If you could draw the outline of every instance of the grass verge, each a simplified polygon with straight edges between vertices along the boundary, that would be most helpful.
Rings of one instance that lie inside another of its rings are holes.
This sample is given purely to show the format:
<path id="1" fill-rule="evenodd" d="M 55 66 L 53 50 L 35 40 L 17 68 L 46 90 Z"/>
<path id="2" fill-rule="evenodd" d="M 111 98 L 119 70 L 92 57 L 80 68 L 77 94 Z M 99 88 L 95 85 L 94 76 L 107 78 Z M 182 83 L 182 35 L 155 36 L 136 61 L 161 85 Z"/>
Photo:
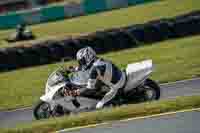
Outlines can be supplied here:
<path id="1" fill-rule="evenodd" d="M 2 133 L 18 133 L 16 132 L 25 133 L 43 133 L 52 132 L 66 128 L 81 126 L 92 124 L 100 123 L 108 121 L 119 120 L 134 117 L 144 116 L 161 113 L 180 110 L 187 109 L 195 108 L 199 108 L 200 106 L 200 96 L 190 96 L 188 97 L 179 97 L 175 99 L 168 100 L 164 100 L 139 104 L 131 105 L 110 109 L 106 109 L 99 111 L 88 113 L 82 113 L 78 115 L 73 115 L 69 117 L 57 118 L 47 120 L 39 121 L 35 121 L 29 124 L 18 126 L 16 128 L 10 129 L 2 129 Z"/>
<path id="2" fill-rule="evenodd" d="M 143 47 L 135 48 L 119 51 L 114 51 L 110 53 L 101 56 L 104 58 L 111 60 L 121 68 L 125 68 L 127 64 L 134 62 L 143 60 L 148 59 L 152 59 L 155 66 L 155 72 L 152 73 L 152 78 L 155 80 L 159 80 L 159 82 L 167 82 L 179 80 L 192 78 L 200 76 L 200 59 L 199 61 L 200 53 L 200 36 L 191 37 L 182 39 L 172 40 L 161 42 L 154 45 L 146 45 Z M 36 102 L 37 102 L 39 98 L 44 91 L 44 86 L 48 76 L 53 70 L 57 68 L 58 64 L 51 64 L 42 66 L 34 67 L 2 73 L 0 73 L 0 110 L 16 108 L 27 106 L 32 106 Z M 65 64 L 67 66 L 75 64 L 76 62 L 72 61 Z"/>
<path id="3" fill-rule="evenodd" d="M 50 39 L 51 37 L 55 38 L 64 37 L 68 35 L 76 35 L 82 33 L 94 32 L 95 31 L 100 30 L 117 27 L 125 26 L 133 24 L 139 24 L 144 23 L 151 20 L 156 20 L 162 18 L 167 18 L 172 17 L 192 11 L 200 9 L 200 1 L 196 0 L 182 0 L 181 2 L 176 0 L 163 0 L 161 1 L 155 2 L 142 5 L 135 6 L 107 12 L 100 13 L 92 15 L 84 16 L 76 18 L 59 21 L 47 23 L 36 25 L 31 26 L 31 28 L 38 38 L 39 39 Z M 0 31 L 0 47 L 6 47 L 10 46 L 2 39 L 7 37 L 14 30 L 8 30 L 4 31 Z M 20 43 L 10 45 L 11 47 L 15 45 L 21 45 L 21 41 Z M 24 42 L 25 45 L 28 42 Z"/>

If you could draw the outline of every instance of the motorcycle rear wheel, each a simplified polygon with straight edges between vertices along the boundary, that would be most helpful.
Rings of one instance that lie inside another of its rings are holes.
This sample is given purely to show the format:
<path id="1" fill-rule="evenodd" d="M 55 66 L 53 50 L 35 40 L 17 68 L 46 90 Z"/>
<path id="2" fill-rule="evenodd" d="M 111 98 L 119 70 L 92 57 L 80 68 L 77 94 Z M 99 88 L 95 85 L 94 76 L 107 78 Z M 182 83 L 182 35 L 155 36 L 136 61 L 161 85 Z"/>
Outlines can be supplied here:
<path id="1" fill-rule="evenodd" d="M 150 79 L 147 79 L 145 82 L 143 88 L 144 86 L 144 89 L 142 94 L 144 99 L 144 101 L 151 101 L 158 100 L 160 99 L 160 95 L 161 91 L 160 93 L 160 88 L 158 84 L 154 81 Z"/>

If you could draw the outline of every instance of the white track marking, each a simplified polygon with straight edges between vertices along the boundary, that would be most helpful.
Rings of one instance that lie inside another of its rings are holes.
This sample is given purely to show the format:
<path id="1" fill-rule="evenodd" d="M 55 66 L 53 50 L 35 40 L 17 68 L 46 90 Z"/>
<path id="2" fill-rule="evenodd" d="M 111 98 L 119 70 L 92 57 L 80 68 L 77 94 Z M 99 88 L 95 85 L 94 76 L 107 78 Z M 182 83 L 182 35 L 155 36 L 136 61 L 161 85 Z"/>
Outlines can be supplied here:
<path id="1" fill-rule="evenodd" d="M 157 114 L 145 116 L 140 117 L 130 118 L 122 120 L 118 120 L 120 122 L 126 122 L 135 120 L 146 119 L 150 118 L 159 117 L 163 116 L 176 114 L 179 113 L 189 112 L 196 111 L 200 111 L 200 108 L 195 108 L 191 109 L 188 109 L 182 110 L 171 112 L 169 112 Z M 107 122 L 96 124 L 92 124 L 90 125 L 77 127 L 64 129 L 62 130 L 56 131 L 56 133 L 67 132 L 77 130 L 88 128 L 93 128 L 99 126 L 111 124 L 112 122 L 116 122 L 117 120 L 108 122 Z"/>
<path id="2" fill-rule="evenodd" d="M 178 83 L 182 83 L 191 81 L 200 80 L 199 76 L 198 78 L 189 79 L 176 81 L 175 82 L 163 83 L 159 85 L 170 85 Z"/>

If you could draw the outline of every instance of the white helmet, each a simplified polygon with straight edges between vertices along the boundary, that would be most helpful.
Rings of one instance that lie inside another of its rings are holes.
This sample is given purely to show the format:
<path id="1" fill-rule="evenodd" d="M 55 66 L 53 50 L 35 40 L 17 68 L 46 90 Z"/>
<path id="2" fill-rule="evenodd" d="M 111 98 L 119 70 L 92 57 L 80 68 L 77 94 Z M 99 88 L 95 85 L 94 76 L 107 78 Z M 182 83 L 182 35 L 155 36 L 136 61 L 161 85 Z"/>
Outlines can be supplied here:
<path id="1" fill-rule="evenodd" d="M 96 57 L 96 52 L 90 47 L 85 47 L 87 48 L 83 48 L 78 51 L 76 55 L 76 58 L 78 62 L 81 67 L 86 68 L 91 65 L 91 64 L 95 59 L 96 61 L 97 55 Z"/>

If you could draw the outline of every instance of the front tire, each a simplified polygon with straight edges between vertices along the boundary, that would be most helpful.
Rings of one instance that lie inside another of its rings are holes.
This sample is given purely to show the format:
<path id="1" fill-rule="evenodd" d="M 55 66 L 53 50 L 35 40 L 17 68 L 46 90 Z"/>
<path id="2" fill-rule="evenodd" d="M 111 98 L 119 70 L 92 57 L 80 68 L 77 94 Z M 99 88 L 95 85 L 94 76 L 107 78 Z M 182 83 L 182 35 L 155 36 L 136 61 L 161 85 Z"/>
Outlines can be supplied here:
<path id="1" fill-rule="evenodd" d="M 51 116 L 51 111 L 50 104 L 42 101 L 39 101 L 37 105 L 35 106 L 33 110 L 33 114 L 36 120 L 45 119 L 52 117 Z"/>

